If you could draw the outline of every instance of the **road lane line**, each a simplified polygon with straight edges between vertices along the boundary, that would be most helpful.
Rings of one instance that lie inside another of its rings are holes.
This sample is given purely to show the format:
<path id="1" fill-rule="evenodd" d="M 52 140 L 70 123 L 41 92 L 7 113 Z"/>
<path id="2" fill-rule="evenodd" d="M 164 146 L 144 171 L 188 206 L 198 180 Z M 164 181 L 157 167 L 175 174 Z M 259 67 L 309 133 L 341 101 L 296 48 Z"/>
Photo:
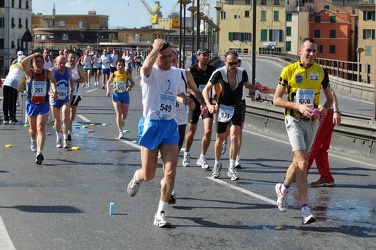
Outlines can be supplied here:
<path id="1" fill-rule="evenodd" d="M 87 90 L 86 93 L 94 92 L 93 91 L 97 90 L 97 88 L 93 88 L 95 89 Z"/>
<path id="2" fill-rule="evenodd" d="M 217 179 L 210 177 L 205 177 L 210 180 L 218 183 L 225 186 L 236 190 L 253 197 L 261 200 L 267 203 L 274 205 L 276 205 L 276 201 L 265 197 L 258 194 L 254 193 L 250 191 L 228 183 L 219 179 Z"/>
<path id="3" fill-rule="evenodd" d="M 13 244 L 9 236 L 2 219 L 0 215 L 0 249 L 3 250 L 14 250 L 16 249 Z"/>
<path id="4" fill-rule="evenodd" d="M 90 120 L 83 116 L 84 115 L 79 114 L 79 115 L 76 116 L 80 118 L 85 122 L 92 122 Z"/>

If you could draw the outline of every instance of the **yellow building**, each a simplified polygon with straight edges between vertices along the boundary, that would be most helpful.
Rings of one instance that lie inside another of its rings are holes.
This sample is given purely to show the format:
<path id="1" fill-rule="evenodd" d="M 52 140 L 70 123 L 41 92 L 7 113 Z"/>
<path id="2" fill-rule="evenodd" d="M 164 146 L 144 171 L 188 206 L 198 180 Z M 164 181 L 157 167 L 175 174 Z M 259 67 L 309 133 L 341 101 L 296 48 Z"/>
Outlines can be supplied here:
<path id="1" fill-rule="evenodd" d="M 245 55 L 250 55 L 252 48 L 252 23 L 253 21 L 257 22 L 256 27 L 256 39 L 255 43 L 256 49 L 256 53 L 268 53 L 285 51 L 285 12 L 284 1 L 274 0 L 261 0 L 256 2 L 256 17 L 253 19 L 252 10 L 252 0 L 221 0 L 216 3 L 217 15 L 217 23 L 220 28 L 219 35 L 219 54 L 222 54 L 229 50 L 235 50 L 239 53 Z"/>

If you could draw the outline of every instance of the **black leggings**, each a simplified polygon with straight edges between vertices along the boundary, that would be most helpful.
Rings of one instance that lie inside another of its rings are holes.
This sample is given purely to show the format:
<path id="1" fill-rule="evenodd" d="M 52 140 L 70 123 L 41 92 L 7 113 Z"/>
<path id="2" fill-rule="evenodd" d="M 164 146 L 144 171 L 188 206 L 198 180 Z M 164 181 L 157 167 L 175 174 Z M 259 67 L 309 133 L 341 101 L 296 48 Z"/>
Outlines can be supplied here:
<path id="1" fill-rule="evenodd" d="M 16 120 L 16 103 L 18 95 L 18 90 L 13 88 L 14 87 L 7 86 L 3 86 L 3 108 L 4 120 L 7 121 L 12 120 Z"/>

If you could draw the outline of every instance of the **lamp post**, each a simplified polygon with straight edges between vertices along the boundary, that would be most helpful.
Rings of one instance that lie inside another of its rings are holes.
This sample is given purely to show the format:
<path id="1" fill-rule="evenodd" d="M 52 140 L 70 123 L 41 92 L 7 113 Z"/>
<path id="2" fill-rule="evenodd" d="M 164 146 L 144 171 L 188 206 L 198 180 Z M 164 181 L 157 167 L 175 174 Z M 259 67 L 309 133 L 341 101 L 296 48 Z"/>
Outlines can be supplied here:
<path id="1" fill-rule="evenodd" d="M 360 65 L 361 53 L 365 51 L 365 49 L 363 48 L 357 48 L 358 55 L 357 68 L 357 82 L 360 82 Z"/>
<path id="2" fill-rule="evenodd" d="M 206 45 L 206 41 L 207 39 L 206 34 L 207 30 L 206 29 L 207 25 L 206 25 L 209 19 L 206 15 L 202 15 L 201 18 L 204 22 L 203 24 L 204 28 L 204 31 L 203 36 L 204 34 L 203 42 L 203 46 L 205 49 Z"/>
<path id="3" fill-rule="evenodd" d="M 180 4 L 180 14 L 181 20 L 183 19 L 183 43 L 182 48 L 180 48 L 180 55 L 182 60 L 182 64 L 180 63 L 179 62 L 179 67 L 181 67 L 185 68 L 185 52 L 186 28 L 186 5 L 192 2 L 191 0 L 179 0 Z M 181 22 L 180 24 L 180 42 L 182 37 L 181 38 L 182 33 Z M 184 8 L 183 11 L 183 17 L 182 19 L 182 12 L 181 14 L 182 8 Z"/>
<path id="4" fill-rule="evenodd" d="M 191 11 L 192 28 L 192 56 L 194 52 L 194 37 L 195 39 L 194 32 L 194 19 L 195 13 L 197 9 L 197 7 L 196 7 L 192 5 L 192 6 L 189 7 L 188 10 Z"/>
<path id="5" fill-rule="evenodd" d="M 104 37 L 100 35 L 100 36 L 97 37 L 97 49 L 99 49 L 99 39 Z"/>

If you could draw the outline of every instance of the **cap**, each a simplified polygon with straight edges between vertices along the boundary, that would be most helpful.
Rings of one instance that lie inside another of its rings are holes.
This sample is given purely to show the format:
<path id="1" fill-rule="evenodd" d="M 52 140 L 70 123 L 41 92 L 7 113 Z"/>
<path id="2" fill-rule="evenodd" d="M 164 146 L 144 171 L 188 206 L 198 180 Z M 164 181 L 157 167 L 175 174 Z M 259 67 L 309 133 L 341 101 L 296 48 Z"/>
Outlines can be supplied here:
<path id="1" fill-rule="evenodd" d="M 211 51 L 210 50 L 205 48 L 200 48 L 202 49 L 198 49 L 197 54 L 197 55 L 205 53 L 211 53 Z"/>
<path id="2" fill-rule="evenodd" d="M 53 52 L 51 52 L 48 54 L 52 56 L 53 54 Z"/>
<path id="3" fill-rule="evenodd" d="M 23 55 L 23 51 L 18 51 L 17 54 L 18 56 Z"/>

